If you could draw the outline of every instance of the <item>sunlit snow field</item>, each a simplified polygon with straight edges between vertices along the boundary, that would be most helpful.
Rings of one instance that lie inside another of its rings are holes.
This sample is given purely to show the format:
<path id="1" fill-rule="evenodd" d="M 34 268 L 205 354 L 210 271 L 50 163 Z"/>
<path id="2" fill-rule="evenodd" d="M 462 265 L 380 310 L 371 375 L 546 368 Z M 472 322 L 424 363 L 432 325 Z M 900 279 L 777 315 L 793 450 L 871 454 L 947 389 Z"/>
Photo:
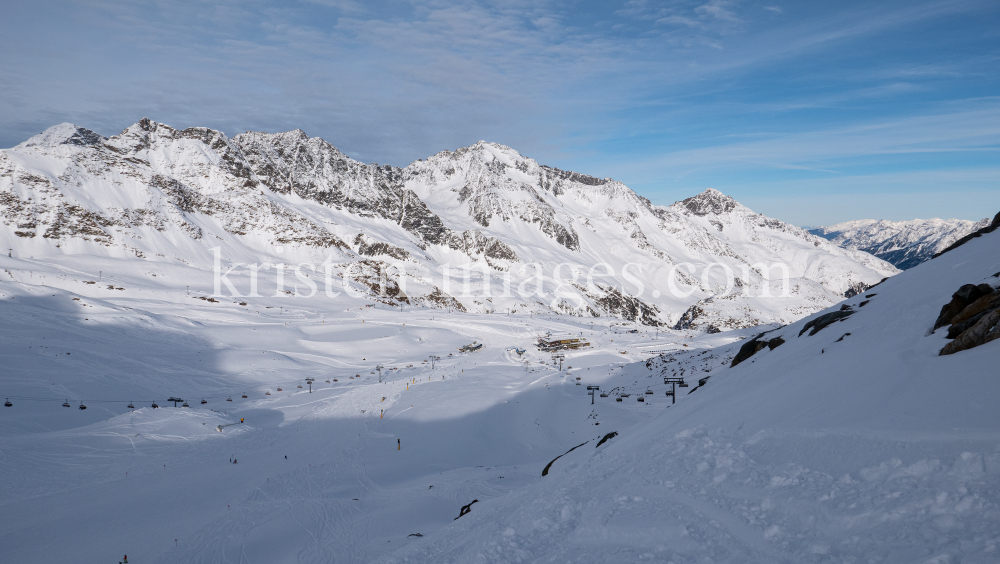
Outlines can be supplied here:
<path id="1" fill-rule="evenodd" d="M 116 273 L 113 260 L 104 265 L 82 259 L 68 267 L 1 257 L 0 357 L 4 359 L 3 391 L 15 405 L 0 412 L 1 533 L 7 556 L 15 561 L 72 561 L 81 554 L 98 562 L 112 559 L 221 562 L 368 561 L 452 522 L 462 506 L 477 498 L 482 504 L 540 478 L 541 469 L 553 458 L 580 442 L 625 429 L 664 411 L 670 403 L 663 381 L 646 369 L 620 368 L 663 351 L 700 349 L 730 342 L 750 332 L 709 335 L 657 330 L 610 318 L 454 313 L 438 309 L 395 308 L 366 298 L 278 298 L 200 300 L 209 293 L 186 288 L 211 288 L 211 275 L 188 268 L 159 269 L 159 276 Z M 566 353 L 562 368 L 532 344 L 544 334 L 585 338 L 592 346 Z M 631 390 L 626 401 L 588 396 L 587 385 Z M 485 344 L 478 353 L 459 353 L 458 348 L 474 341 Z M 165 400 L 173 395 L 190 402 L 186 410 Z M 442 357 L 431 369 L 430 355 Z M 305 378 L 315 379 L 310 394 Z"/>
<path id="2" fill-rule="evenodd" d="M 857 313 L 815 335 L 801 334 L 805 322 L 711 334 L 656 330 L 611 318 L 459 313 L 441 309 L 394 307 L 365 298 L 227 298 L 210 303 L 211 273 L 179 265 L 121 272 L 115 259 L 66 257 L 58 264 L 0 256 L 0 346 L 2 394 L 14 405 L 0 409 L 0 540 L 3 561 L 23 562 L 152 562 L 780 562 L 991 563 L 1000 560 L 1000 422 L 997 342 L 942 358 L 944 331 L 930 332 L 941 306 L 962 283 L 997 283 L 1000 259 L 994 233 L 890 279 L 868 292 L 843 301 Z M 741 339 L 767 330 L 787 343 L 728 368 Z M 566 353 L 562 365 L 532 345 L 543 335 L 584 338 L 591 346 Z M 689 384 L 672 404 L 663 376 L 683 376 Z M 590 397 L 587 386 L 599 386 L 609 397 Z M 479 352 L 461 353 L 459 347 L 482 342 Z M 191 407 L 173 407 L 170 396 L 182 397 Z"/>

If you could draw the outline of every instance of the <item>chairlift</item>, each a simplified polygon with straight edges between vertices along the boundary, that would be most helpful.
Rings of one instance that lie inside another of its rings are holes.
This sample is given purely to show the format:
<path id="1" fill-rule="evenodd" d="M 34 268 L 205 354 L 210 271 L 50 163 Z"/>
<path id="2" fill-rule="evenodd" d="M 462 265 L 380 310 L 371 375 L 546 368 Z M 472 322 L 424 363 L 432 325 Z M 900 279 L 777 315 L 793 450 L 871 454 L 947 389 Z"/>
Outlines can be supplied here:
<path id="1" fill-rule="evenodd" d="M 130 401 L 127 407 L 130 409 L 135 409 L 135 408 L 132 402 Z M 68 401 L 67 404 L 63 404 L 68 407 Z"/>
<path id="2" fill-rule="evenodd" d="M 300 384 L 301 385 L 297 385 L 297 389 L 298 388 L 300 389 L 304 387 Z M 246 397 L 245 395 L 244 397 Z"/>
<path id="3" fill-rule="evenodd" d="M 188 402 L 184 401 L 181 407 L 184 408 L 188 408 L 190 407 L 188 403 Z"/>
<path id="4" fill-rule="evenodd" d="M 208 403 L 207 400 L 203 399 L 205 398 L 203 397 L 200 403 L 202 404 L 206 404 Z"/>
<path id="5" fill-rule="evenodd" d="M 645 393 L 647 395 L 652 395 L 655 393 L 652 390 L 648 389 L 647 389 Z"/>
<path id="6" fill-rule="evenodd" d="M 83 402 L 81 401 L 79 408 L 80 410 L 84 410 L 87 409 L 87 408 Z"/>
<path id="7" fill-rule="evenodd" d="M 338 379 L 334 378 L 336 379 L 333 379 L 333 382 L 338 382 Z"/>
<path id="8" fill-rule="evenodd" d="M 151 407 L 155 409 L 155 408 L 159 408 L 158 404 L 154 401 L 151 406 Z"/>
<path id="9" fill-rule="evenodd" d="M 71 407 L 71 406 L 68 401 L 68 399 L 61 405 L 64 407 Z"/>
<path id="10" fill-rule="evenodd" d="M 282 390 L 282 388 L 278 387 L 277 390 L 279 392 L 283 391 Z"/>
<path id="11" fill-rule="evenodd" d="M 6 406 L 4 407 L 10 407 L 13 405 L 10 401 L 9 398 L 7 398 L 4 405 Z"/>
<path id="12" fill-rule="evenodd" d="M 617 397 L 616 400 L 616 402 L 621 402 L 623 401 L 621 397 Z"/>
<path id="13" fill-rule="evenodd" d="M 242 398 L 247 399 L 245 398 L 249 398 L 248 397 L 247 393 L 243 393 Z"/>
<path id="14" fill-rule="evenodd" d="M 328 379 L 327 378 L 326 383 L 331 383 L 331 381 L 332 380 Z"/>
<path id="15" fill-rule="evenodd" d="M 630 394 L 628 393 L 623 393 L 622 392 L 621 397 L 625 398 L 630 397 Z"/>
<path id="16" fill-rule="evenodd" d="M 639 396 L 637 399 L 638 402 L 644 402 L 644 396 Z"/>
<path id="17" fill-rule="evenodd" d="M 609 394 L 605 392 L 602 392 L 600 395 L 600 397 L 604 398 L 609 397 Z"/>
<path id="18" fill-rule="evenodd" d="M 265 392 L 266 397 L 271 395 L 271 393 L 269 390 Z"/>

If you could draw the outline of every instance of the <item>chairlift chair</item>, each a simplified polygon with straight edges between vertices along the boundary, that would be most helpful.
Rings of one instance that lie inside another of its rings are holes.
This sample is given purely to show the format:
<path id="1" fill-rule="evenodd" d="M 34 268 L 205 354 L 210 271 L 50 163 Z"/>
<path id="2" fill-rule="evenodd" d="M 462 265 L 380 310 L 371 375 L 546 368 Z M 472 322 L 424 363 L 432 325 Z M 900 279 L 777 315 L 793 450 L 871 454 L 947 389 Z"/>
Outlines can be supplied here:
<path id="1" fill-rule="evenodd" d="M 247 399 L 245 398 L 249 398 L 248 397 L 247 393 L 243 393 L 242 398 Z"/>
<path id="2" fill-rule="evenodd" d="M 135 409 L 135 408 L 132 402 L 130 401 L 127 407 L 130 409 Z M 67 404 L 63 404 L 66 406 L 68 406 L 68 401 Z"/>
<path id="3" fill-rule="evenodd" d="M 283 391 L 282 390 L 282 388 L 278 387 L 277 390 L 279 392 Z"/>
<path id="4" fill-rule="evenodd" d="M 80 410 L 84 410 L 87 409 L 87 408 L 83 402 L 81 401 L 79 408 Z"/>
<path id="5" fill-rule="evenodd" d="M 4 405 L 6 406 L 4 407 L 10 407 L 13 405 L 10 401 L 9 398 L 7 398 Z"/>
<path id="6" fill-rule="evenodd" d="M 326 383 L 331 383 L 331 381 L 332 380 L 328 379 L 327 378 Z"/>
<path id="7" fill-rule="evenodd" d="M 621 397 L 617 397 L 616 400 L 616 402 L 621 402 L 623 401 Z"/>
<path id="8" fill-rule="evenodd" d="M 301 385 L 297 385 L 297 389 L 298 388 L 300 389 L 304 387 L 300 384 Z"/>
<path id="9" fill-rule="evenodd" d="M 184 408 L 188 408 L 190 407 L 188 403 L 189 402 L 185 402 L 187 401 L 183 402 L 181 407 Z"/>
<path id="10" fill-rule="evenodd" d="M 207 400 L 203 399 L 205 398 L 203 397 L 200 403 L 202 404 L 206 404 L 208 403 Z"/>
<path id="11" fill-rule="evenodd" d="M 608 393 L 604 392 L 603 391 L 600 395 L 600 397 L 605 398 L 605 397 L 609 397 Z"/>
<path id="12" fill-rule="evenodd" d="M 648 389 L 647 389 L 645 393 L 647 395 L 653 395 L 654 392 L 652 390 Z"/>
<path id="13" fill-rule="evenodd" d="M 64 408 L 65 407 L 71 407 L 71 406 L 68 401 L 68 399 L 62 404 Z"/>
<path id="14" fill-rule="evenodd" d="M 157 403 L 154 401 L 151 406 L 154 409 L 159 407 Z"/>
<path id="15" fill-rule="evenodd" d="M 644 396 L 639 396 L 637 399 L 638 402 L 644 402 Z"/>
<path id="16" fill-rule="evenodd" d="M 265 395 L 270 396 L 271 394 L 271 393 L 269 390 L 265 392 Z"/>

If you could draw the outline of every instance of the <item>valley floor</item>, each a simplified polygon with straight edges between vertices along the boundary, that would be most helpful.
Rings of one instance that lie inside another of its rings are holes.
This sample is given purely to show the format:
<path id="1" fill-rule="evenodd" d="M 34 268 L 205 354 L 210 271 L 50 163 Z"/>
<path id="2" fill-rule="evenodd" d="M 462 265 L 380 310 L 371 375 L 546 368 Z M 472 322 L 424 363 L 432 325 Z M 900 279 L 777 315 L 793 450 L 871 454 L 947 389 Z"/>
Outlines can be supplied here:
<path id="1" fill-rule="evenodd" d="M 664 351 L 701 349 L 730 342 L 749 332 L 700 336 L 654 330 L 607 318 L 462 313 L 393 307 L 364 298 L 317 299 L 265 298 L 211 302 L 186 289 L 192 273 L 180 268 L 152 278 L 113 272 L 113 264 L 58 266 L 4 257 L 5 281 L 0 282 L 0 356 L 5 364 L 2 387 L 14 406 L 0 410 L 0 538 L 5 560 L 24 562 L 82 561 L 111 562 L 127 553 L 131 562 L 365 562 L 375 560 L 454 522 L 462 506 L 479 499 L 472 511 L 538 480 L 548 462 L 574 445 L 644 422 L 670 406 L 662 381 L 640 365 L 621 368 Z M 592 346 L 566 352 L 563 367 L 532 344 L 545 335 L 585 338 Z M 587 385 L 632 392 L 622 403 L 600 396 L 592 406 Z M 478 353 L 458 353 L 458 348 L 474 341 L 485 345 Z M 192 407 L 176 408 L 165 399 L 180 396 Z M 315 378 L 310 393 L 305 377 Z"/>

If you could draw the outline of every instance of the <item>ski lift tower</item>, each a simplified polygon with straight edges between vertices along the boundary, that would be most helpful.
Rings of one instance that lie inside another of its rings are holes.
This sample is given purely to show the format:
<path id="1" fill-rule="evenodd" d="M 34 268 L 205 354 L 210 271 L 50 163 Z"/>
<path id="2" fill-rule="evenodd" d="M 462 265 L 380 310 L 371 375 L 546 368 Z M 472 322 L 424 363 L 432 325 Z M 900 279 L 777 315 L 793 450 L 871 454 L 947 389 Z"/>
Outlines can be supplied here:
<path id="1" fill-rule="evenodd" d="M 380 383 L 382 382 L 382 378 L 381 371 L 384 367 L 380 364 L 375 367 L 378 372 L 379 376 L 379 381 Z"/>
<path id="2" fill-rule="evenodd" d="M 666 392 L 666 395 L 671 397 L 672 401 L 672 405 L 676 403 L 676 387 L 680 387 L 685 388 L 689 386 L 683 378 L 664 377 L 664 384 L 671 384 L 671 390 Z"/>
<path id="3" fill-rule="evenodd" d="M 432 371 L 435 367 L 435 362 L 441 360 L 441 357 L 436 355 L 432 355 L 428 357 L 431 361 L 432 365 Z"/>
<path id="4" fill-rule="evenodd" d="M 559 362 L 559 370 L 562 371 L 562 366 L 564 358 L 565 360 L 565 355 L 561 354 L 557 354 L 552 356 L 553 360 L 558 360 Z"/>
<path id="5" fill-rule="evenodd" d="M 594 405 L 595 397 L 595 393 L 600 390 L 599 386 L 593 386 L 589 385 L 588 384 L 587 389 L 592 398 L 592 405 Z"/>
<path id="6" fill-rule="evenodd" d="M 313 382 L 314 382 L 314 378 L 310 377 L 309 377 L 305 379 L 305 381 L 309 387 L 309 393 L 312 393 L 311 387 Z"/>
<path id="7" fill-rule="evenodd" d="M 177 403 L 185 401 L 182 398 L 176 397 L 171 396 L 167 401 L 172 402 L 174 403 L 174 407 L 177 407 Z"/>

